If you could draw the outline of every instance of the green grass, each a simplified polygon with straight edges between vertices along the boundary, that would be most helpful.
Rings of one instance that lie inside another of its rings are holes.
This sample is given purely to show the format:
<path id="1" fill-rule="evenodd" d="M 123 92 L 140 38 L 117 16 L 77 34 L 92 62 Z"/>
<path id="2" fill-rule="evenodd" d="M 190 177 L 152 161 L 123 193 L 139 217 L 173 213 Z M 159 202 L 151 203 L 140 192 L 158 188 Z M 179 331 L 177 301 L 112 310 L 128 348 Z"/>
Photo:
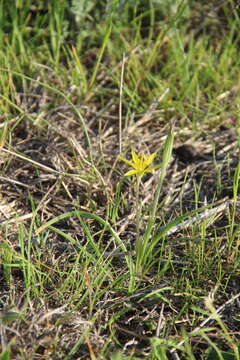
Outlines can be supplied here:
<path id="1" fill-rule="evenodd" d="M 239 10 L 231 0 L 217 4 L 187 0 L 179 1 L 80 1 L 54 0 L 50 2 L 14 1 L 0 1 L 0 214 L 0 359 L 95 359 L 125 360 L 150 359 L 154 360 L 181 359 L 239 359 L 239 220 L 239 55 Z M 157 153 L 155 162 L 162 166 L 152 174 L 144 174 L 136 190 L 136 178 L 123 176 L 128 167 L 118 159 L 119 148 L 128 159 L 133 148 L 138 152 Z M 136 216 L 136 200 L 140 213 Z"/>

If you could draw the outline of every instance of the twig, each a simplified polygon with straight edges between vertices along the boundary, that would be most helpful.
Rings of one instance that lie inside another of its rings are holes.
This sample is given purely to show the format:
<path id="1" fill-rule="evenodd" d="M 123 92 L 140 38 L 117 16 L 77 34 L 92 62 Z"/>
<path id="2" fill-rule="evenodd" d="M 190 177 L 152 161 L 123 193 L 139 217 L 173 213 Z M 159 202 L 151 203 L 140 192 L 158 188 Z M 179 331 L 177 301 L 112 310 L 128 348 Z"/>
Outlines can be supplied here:
<path id="1" fill-rule="evenodd" d="M 160 315 L 158 321 L 158 323 L 156 331 L 156 337 L 159 337 L 161 328 L 162 328 L 163 320 L 163 315 L 165 304 L 163 301 L 161 308 Z"/>

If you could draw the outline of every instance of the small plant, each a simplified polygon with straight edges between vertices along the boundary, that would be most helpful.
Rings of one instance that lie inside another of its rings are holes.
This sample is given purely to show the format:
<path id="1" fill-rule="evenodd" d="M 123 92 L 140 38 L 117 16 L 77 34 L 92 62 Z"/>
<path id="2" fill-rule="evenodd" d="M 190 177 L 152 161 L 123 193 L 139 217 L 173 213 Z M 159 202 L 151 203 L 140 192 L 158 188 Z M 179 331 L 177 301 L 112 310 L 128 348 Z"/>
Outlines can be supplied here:
<path id="1" fill-rule="evenodd" d="M 153 162 L 157 154 L 155 153 L 148 155 L 144 153 L 138 154 L 132 149 L 132 160 L 128 160 L 120 155 L 119 159 L 125 162 L 133 168 L 133 169 L 124 174 L 125 176 L 136 175 L 136 225 L 137 235 L 135 247 L 136 253 L 136 273 L 139 277 L 139 275 L 143 274 L 143 267 L 146 259 L 145 255 L 145 251 L 149 243 L 150 238 L 154 224 L 161 190 L 164 178 L 165 178 L 168 165 L 171 158 L 173 143 L 174 135 L 173 131 L 173 127 L 171 127 L 166 140 L 164 147 L 163 160 L 161 165 L 152 165 Z M 147 227 L 143 237 L 140 236 L 140 225 L 141 207 L 139 195 L 139 191 L 142 177 L 145 173 L 148 173 L 153 171 L 161 166 L 158 184 L 156 189 L 153 203 L 149 218 Z"/>
<path id="2" fill-rule="evenodd" d="M 119 155 L 119 159 L 125 162 L 132 167 L 134 168 L 123 175 L 125 176 L 136 175 L 136 223 L 137 233 L 136 252 L 137 250 L 137 244 L 139 236 L 140 226 L 140 218 L 141 208 L 139 198 L 139 190 L 141 182 L 142 176 L 146 173 L 150 173 L 154 171 L 155 169 L 159 168 L 159 165 L 151 165 L 156 157 L 156 153 L 155 153 L 148 155 L 144 153 L 139 154 L 139 156 L 133 149 L 132 152 L 132 160 L 129 160 Z"/>

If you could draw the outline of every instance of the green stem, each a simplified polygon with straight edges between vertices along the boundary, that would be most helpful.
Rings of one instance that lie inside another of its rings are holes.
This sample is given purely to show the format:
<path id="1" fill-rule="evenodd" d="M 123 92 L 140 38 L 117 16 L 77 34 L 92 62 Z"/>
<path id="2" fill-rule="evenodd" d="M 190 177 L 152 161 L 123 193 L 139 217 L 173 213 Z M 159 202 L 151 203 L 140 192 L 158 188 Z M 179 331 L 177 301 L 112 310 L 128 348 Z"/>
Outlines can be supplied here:
<path id="1" fill-rule="evenodd" d="M 137 176 L 136 189 L 136 243 L 135 248 L 137 256 L 138 258 L 138 254 L 140 250 L 141 246 L 142 239 L 140 237 L 140 216 L 141 210 L 139 192 L 141 180 L 141 177 L 139 176 Z"/>

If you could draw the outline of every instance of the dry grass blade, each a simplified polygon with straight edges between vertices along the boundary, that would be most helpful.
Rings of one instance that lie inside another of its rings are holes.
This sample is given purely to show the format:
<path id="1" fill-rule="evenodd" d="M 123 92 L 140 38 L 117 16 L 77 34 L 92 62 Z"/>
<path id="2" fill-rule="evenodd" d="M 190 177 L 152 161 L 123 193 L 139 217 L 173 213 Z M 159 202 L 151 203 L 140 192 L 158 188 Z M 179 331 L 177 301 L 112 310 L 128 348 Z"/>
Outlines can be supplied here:
<path id="1" fill-rule="evenodd" d="M 19 158 L 25 161 L 32 163 L 32 164 L 49 172 L 54 173 L 59 175 L 61 174 L 60 172 L 42 164 L 24 156 L 13 151 L 8 150 L 4 148 L 1 148 L 1 152 L 2 151 L 9 154 Z"/>

